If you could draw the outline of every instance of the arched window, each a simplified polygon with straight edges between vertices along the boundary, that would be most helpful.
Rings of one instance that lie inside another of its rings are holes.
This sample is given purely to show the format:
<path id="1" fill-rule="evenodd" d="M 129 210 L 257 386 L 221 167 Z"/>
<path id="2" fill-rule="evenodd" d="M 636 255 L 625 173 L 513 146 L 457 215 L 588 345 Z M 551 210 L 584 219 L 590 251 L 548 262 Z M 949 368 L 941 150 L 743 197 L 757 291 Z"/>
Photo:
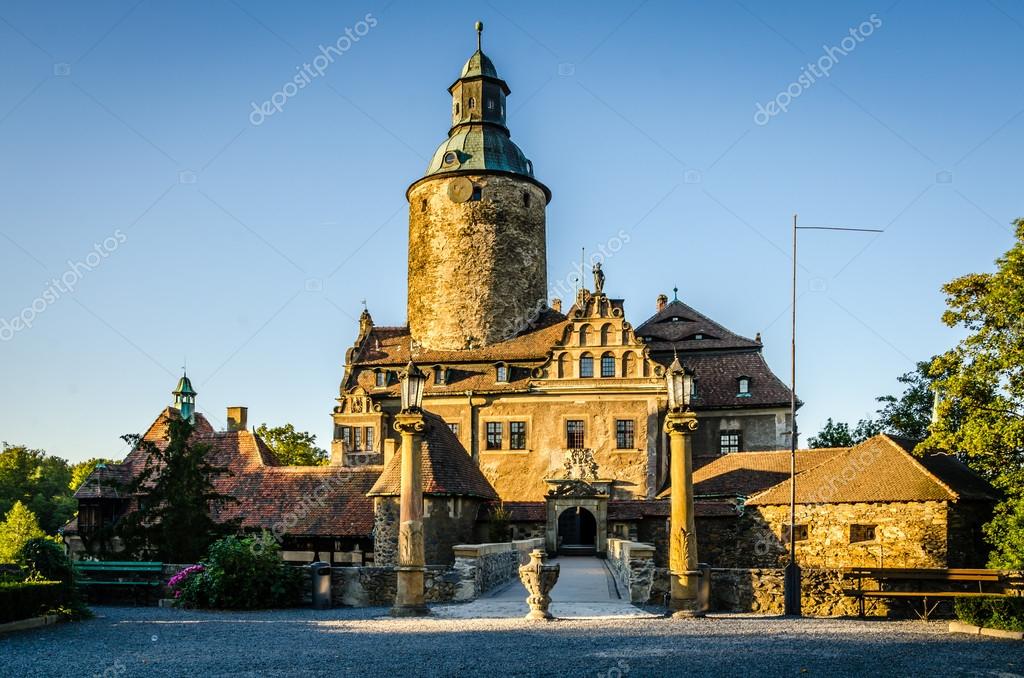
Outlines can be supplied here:
<path id="1" fill-rule="evenodd" d="M 531 198 L 529 192 L 523 192 L 523 206 L 527 208 L 531 207 L 530 206 Z"/>
<path id="2" fill-rule="evenodd" d="M 750 396 L 750 378 L 745 376 L 741 376 L 737 381 L 738 385 L 737 392 L 738 390 L 737 396 Z"/>
<path id="3" fill-rule="evenodd" d="M 587 352 L 581 355 L 579 362 L 579 378 L 592 378 L 594 373 L 593 356 Z"/>
<path id="4" fill-rule="evenodd" d="M 381 370 L 375 371 L 375 387 L 386 387 L 388 380 L 388 372 Z"/>
<path id="5" fill-rule="evenodd" d="M 455 104 L 455 114 L 457 117 L 460 113 L 460 105 L 457 101 Z"/>
<path id="6" fill-rule="evenodd" d="M 622 377 L 628 377 L 635 376 L 634 374 L 635 364 L 634 355 L 631 351 L 627 351 L 622 358 Z"/>
<path id="7" fill-rule="evenodd" d="M 447 385 L 447 369 L 444 367 L 439 365 L 435 365 L 433 369 L 434 373 L 434 379 L 435 385 L 442 386 Z"/>
<path id="8" fill-rule="evenodd" d="M 608 346 L 612 329 L 610 324 L 607 323 L 601 326 L 600 333 L 600 346 Z"/>
<path id="9" fill-rule="evenodd" d="M 616 361 L 614 355 L 610 352 L 605 352 L 601 358 L 601 378 L 610 378 L 616 376 Z"/>
<path id="10" fill-rule="evenodd" d="M 471 109 L 471 110 L 475 108 L 475 98 L 471 97 L 470 97 L 468 101 L 468 108 Z"/>
<path id="11" fill-rule="evenodd" d="M 587 346 L 589 341 L 590 325 L 585 324 L 580 327 L 579 332 L 579 346 Z"/>
<path id="12" fill-rule="evenodd" d="M 568 359 L 567 355 L 563 353 L 559 355 L 558 359 L 557 376 L 560 378 L 565 378 L 569 377 L 568 370 Z"/>
<path id="13" fill-rule="evenodd" d="M 500 362 L 496 367 L 496 381 L 502 383 L 509 382 L 509 370 L 508 366 Z"/>

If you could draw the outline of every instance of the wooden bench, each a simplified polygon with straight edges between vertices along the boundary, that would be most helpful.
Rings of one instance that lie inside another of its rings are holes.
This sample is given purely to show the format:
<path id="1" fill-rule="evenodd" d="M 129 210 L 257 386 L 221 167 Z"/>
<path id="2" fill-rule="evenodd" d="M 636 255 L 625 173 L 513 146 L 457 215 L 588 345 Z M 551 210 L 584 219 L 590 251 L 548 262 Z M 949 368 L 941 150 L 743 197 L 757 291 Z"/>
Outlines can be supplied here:
<path id="1" fill-rule="evenodd" d="M 102 587 L 108 587 L 132 591 L 137 605 L 139 594 L 145 594 L 147 602 L 151 592 L 158 591 L 163 584 L 162 579 L 163 564 L 158 562 L 106 561 L 78 561 L 74 563 L 75 584 L 86 589 Z"/>
<path id="2" fill-rule="evenodd" d="M 857 578 L 857 588 L 843 590 L 844 595 L 855 597 L 859 603 L 859 616 L 865 617 L 865 599 L 901 599 L 911 601 L 922 601 L 921 613 L 911 603 L 911 609 L 922 619 L 926 621 L 941 602 L 960 597 L 1004 597 L 1003 587 L 1006 583 L 1001 572 L 996 570 L 958 568 L 951 569 L 845 567 L 843 573 Z M 918 583 L 918 589 L 931 583 L 958 583 L 969 586 L 973 590 L 948 591 L 933 590 L 899 591 L 885 588 L 895 582 Z M 878 582 L 878 589 L 863 589 L 864 579 L 872 579 Z M 999 587 L 1000 591 L 985 591 L 985 584 Z M 973 591 L 975 583 L 978 589 Z"/>

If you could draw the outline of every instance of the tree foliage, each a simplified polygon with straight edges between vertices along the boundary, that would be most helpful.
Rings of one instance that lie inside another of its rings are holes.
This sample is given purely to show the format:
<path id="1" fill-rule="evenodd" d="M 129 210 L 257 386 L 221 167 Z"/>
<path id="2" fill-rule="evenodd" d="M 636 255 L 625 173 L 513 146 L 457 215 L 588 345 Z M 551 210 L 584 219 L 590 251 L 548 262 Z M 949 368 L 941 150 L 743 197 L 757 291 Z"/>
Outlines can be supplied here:
<path id="1" fill-rule="evenodd" d="M 22 445 L 10 445 L 5 442 L 0 453 L 0 515 L 6 514 L 17 502 L 21 502 L 36 516 L 41 528 L 49 534 L 53 534 L 74 516 L 77 506 L 70 489 L 71 471 L 67 462 L 59 457 L 49 456 L 42 450 L 32 449 Z"/>
<path id="2" fill-rule="evenodd" d="M 0 563 L 10 563 L 15 561 L 15 557 L 28 542 L 34 539 L 45 537 L 45 534 L 38 524 L 35 514 L 22 503 L 18 500 L 6 514 L 4 521 L 0 525 Z"/>
<path id="3" fill-rule="evenodd" d="M 996 566 L 1024 568 L 1024 218 L 1015 221 L 1016 243 L 997 260 L 995 272 L 968 274 L 944 285 L 947 307 L 942 319 L 947 326 L 965 329 L 969 334 L 951 350 L 935 358 L 930 367 L 930 374 L 941 397 L 937 407 L 938 419 L 924 445 L 929 448 L 953 450 L 963 455 L 967 463 L 984 475 L 1007 496 L 985 531 L 995 547 L 991 564 Z"/>
<path id="4" fill-rule="evenodd" d="M 289 423 L 282 426 L 270 428 L 264 422 L 255 431 L 271 448 L 282 465 L 310 466 L 325 465 L 329 460 L 328 452 L 316 445 L 316 436 L 305 431 L 296 431 L 294 425 Z"/>
<path id="5" fill-rule="evenodd" d="M 123 436 L 125 440 L 145 453 L 146 461 L 141 471 L 124 488 L 126 495 L 138 497 L 139 506 L 116 524 L 115 533 L 122 538 L 128 552 L 135 557 L 152 557 L 168 562 L 196 562 L 216 539 L 234 530 L 234 525 L 216 522 L 211 513 L 215 503 L 233 501 L 232 497 L 219 493 L 214 486 L 214 479 L 229 472 L 227 468 L 212 465 L 207 458 L 211 449 L 208 444 L 191 441 L 194 426 L 183 418 L 170 418 L 166 445 L 159 446 L 136 435 Z"/>

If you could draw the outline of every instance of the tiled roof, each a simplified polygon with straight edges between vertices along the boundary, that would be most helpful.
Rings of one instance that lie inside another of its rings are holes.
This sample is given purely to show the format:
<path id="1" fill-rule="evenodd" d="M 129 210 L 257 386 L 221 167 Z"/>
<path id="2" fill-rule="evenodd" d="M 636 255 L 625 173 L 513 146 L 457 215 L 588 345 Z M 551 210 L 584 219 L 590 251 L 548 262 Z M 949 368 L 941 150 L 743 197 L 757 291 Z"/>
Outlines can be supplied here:
<path id="1" fill-rule="evenodd" d="M 748 497 L 770 488 L 788 478 L 790 470 L 790 450 L 761 452 L 737 452 L 720 456 L 710 463 L 694 471 L 693 476 L 695 496 L 722 495 Z M 845 452 L 849 448 L 804 449 L 797 451 L 797 473 L 801 472 L 818 465 L 837 455 Z M 662 495 L 669 496 L 670 491 L 666 490 Z"/>
<path id="2" fill-rule="evenodd" d="M 424 412 L 426 428 L 422 435 L 421 458 L 422 478 L 424 495 L 450 495 L 471 496 L 486 499 L 498 499 L 498 495 L 465 449 L 443 419 L 432 413 Z M 400 494 L 401 468 L 401 452 L 393 456 L 370 491 L 369 495 L 396 496 Z"/>
<path id="3" fill-rule="evenodd" d="M 74 493 L 75 499 L 116 499 L 122 496 L 121 488 L 131 479 L 130 469 L 126 464 L 109 464 L 104 467 L 98 465 Z"/>
<path id="4" fill-rule="evenodd" d="M 653 351 L 671 351 L 675 349 L 681 352 L 688 351 L 744 348 L 759 349 L 762 343 L 736 334 L 679 300 L 672 300 L 660 311 L 639 325 L 634 332 L 639 336 L 643 337 Z M 702 335 L 703 339 L 696 339 L 696 335 Z"/>
<path id="5" fill-rule="evenodd" d="M 511 513 L 511 522 L 546 522 L 546 504 L 543 502 L 512 502 L 506 501 L 502 503 L 503 507 Z"/>
<path id="6" fill-rule="evenodd" d="M 799 504 L 922 501 L 955 501 L 961 498 L 989 498 L 980 479 L 964 467 L 951 464 L 952 459 L 932 457 L 923 461 L 910 454 L 905 446 L 907 442 L 881 434 L 846 450 L 799 474 L 796 483 L 796 500 Z M 788 504 L 790 495 L 789 478 L 751 498 L 747 503 L 751 505 Z"/>
<path id="7" fill-rule="evenodd" d="M 287 536 L 346 537 L 368 537 L 373 529 L 373 501 L 366 495 L 380 474 L 380 468 L 353 469 L 337 466 L 306 467 L 284 466 L 267 468 L 224 479 L 217 483 L 219 490 L 236 498 L 237 502 L 225 502 L 216 515 L 218 521 L 241 519 L 242 528 L 274 530 L 274 526 L 285 523 Z"/>
<path id="8" fill-rule="evenodd" d="M 750 351 L 711 353 L 687 353 L 678 355 L 683 367 L 693 375 L 696 382 L 696 394 L 690 405 L 697 410 L 777 406 L 788 405 L 790 401 L 790 390 L 771 371 L 760 352 Z M 749 378 L 749 394 L 742 396 L 738 395 L 738 380 L 741 376 Z M 652 357 L 668 366 L 674 355 L 663 353 Z"/>

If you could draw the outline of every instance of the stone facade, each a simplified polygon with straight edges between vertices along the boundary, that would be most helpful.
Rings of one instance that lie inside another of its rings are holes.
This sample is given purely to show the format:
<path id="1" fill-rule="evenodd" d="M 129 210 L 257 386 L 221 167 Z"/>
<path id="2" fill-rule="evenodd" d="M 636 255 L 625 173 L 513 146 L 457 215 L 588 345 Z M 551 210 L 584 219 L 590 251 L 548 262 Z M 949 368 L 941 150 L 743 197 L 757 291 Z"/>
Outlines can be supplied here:
<path id="1" fill-rule="evenodd" d="M 478 529 L 477 518 L 481 501 L 471 497 L 447 497 L 425 496 L 424 501 L 424 542 L 426 563 L 430 565 L 451 565 L 454 561 L 453 546 L 476 540 Z M 375 510 L 374 521 L 374 566 L 392 566 L 397 564 L 399 508 L 398 497 L 376 497 L 374 501 Z"/>
<path id="2" fill-rule="evenodd" d="M 796 525 L 807 525 L 807 538 L 796 541 L 797 557 L 802 566 L 828 569 L 859 566 L 940 568 L 947 566 L 947 502 L 912 502 L 797 505 Z M 780 566 L 786 562 L 788 543 L 784 537 L 784 526 L 789 524 L 789 508 L 785 506 L 748 507 L 738 526 L 738 548 L 748 552 L 752 565 Z M 873 538 L 861 539 L 866 535 L 857 533 L 859 526 L 873 527 Z"/>
<path id="3" fill-rule="evenodd" d="M 543 539 L 517 540 L 510 543 L 459 545 L 454 548 L 455 560 L 453 568 L 459 575 L 462 586 L 456 598 L 457 601 L 468 600 L 516 579 L 519 566 L 529 560 L 528 554 L 532 549 L 543 547 Z"/>
<path id="4" fill-rule="evenodd" d="M 410 188 L 408 302 L 408 321 L 413 338 L 423 347 L 442 350 L 457 350 L 488 345 L 508 339 L 522 330 L 547 303 L 545 211 L 546 195 L 535 183 L 515 176 L 473 174 L 454 177 L 447 176 L 422 181 Z M 453 199 L 452 182 L 470 181 L 473 192 L 464 202 Z"/>

